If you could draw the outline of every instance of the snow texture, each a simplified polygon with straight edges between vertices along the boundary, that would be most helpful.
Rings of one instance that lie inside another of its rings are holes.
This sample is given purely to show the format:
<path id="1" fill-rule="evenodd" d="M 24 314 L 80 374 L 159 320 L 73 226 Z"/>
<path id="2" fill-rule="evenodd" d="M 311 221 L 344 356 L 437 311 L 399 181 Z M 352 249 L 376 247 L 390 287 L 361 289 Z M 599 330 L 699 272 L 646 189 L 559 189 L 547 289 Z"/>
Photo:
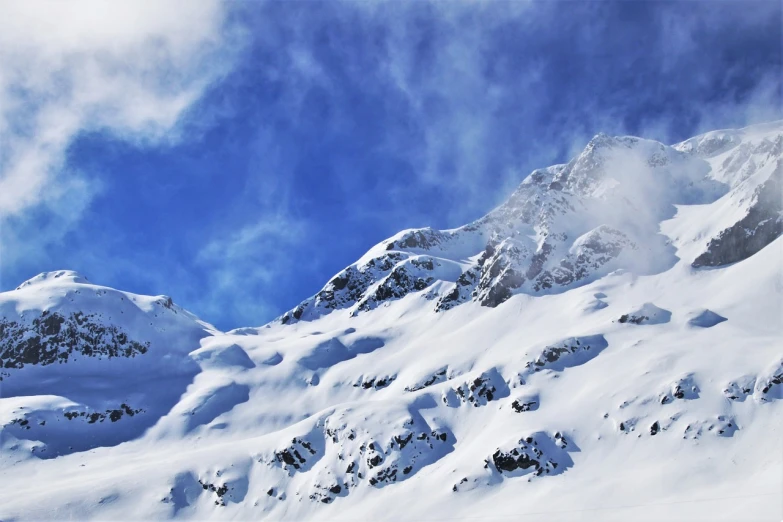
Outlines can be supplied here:
<path id="1" fill-rule="evenodd" d="M 777 447 L 783 428 L 783 286 L 780 191 L 783 125 L 777 122 L 743 129 L 710 132 L 673 146 L 633 137 L 596 136 L 571 162 L 533 171 L 503 204 L 469 225 L 450 230 L 412 229 L 386 239 L 328 281 L 322 290 L 269 324 L 222 332 L 192 315 L 166 296 L 144 296 L 100 286 L 74 271 L 45 272 L 0 295 L 0 520 L 337 519 L 780 520 L 783 456 Z"/>

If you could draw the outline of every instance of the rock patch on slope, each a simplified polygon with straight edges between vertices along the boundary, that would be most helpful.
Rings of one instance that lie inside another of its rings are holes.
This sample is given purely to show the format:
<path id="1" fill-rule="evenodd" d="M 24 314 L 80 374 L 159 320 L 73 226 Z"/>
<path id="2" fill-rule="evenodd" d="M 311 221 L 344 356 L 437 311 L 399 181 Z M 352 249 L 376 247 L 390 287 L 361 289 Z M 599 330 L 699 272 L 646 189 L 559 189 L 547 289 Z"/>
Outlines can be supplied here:
<path id="1" fill-rule="evenodd" d="M 733 225 L 725 229 L 716 237 L 710 240 L 705 251 L 692 262 L 692 267 L 718 267 L 741 261 L 755 254 L 783 234 L 783 200 L 780 195 L 783 190 L 783 162 L 778 158 L 775 170 L 768 180 L 756 188 L 752 197 L 753 201 L 749 208 L 745 217 Z"/>
<path id="2" fill-rule="evenodd" d="M 669 322 L 671 318 L 671 312 L 658 307 L 652 303 L 647 302 L 638 309 L 626 314 L 623 314 L 618 320 L 619 323 L 639 325 L 648 325 L 663 324 Z"/>
<path id="3" fill-rule="evenodd" d="M 744 401 L 747 397 L 752 395 L 756 402 L 763 403 L 778 399 L 783 399 L 783 357 L 771 365 L 765 370 L 756 375 L 747 375 L 734 380 L 726 384 L 723 390 L 724 396 L 730 400 L 740 402 Z"/>
<path id="4" fill-rule="evenodd" d="M 510 476 L 518 476 L 530 474 L 537 476 L 558 474 L 574 464 L 568 453 L 569 442 L 559 431 L 552 436 L 543 432 L 537 432 L 519 439 L 516 443 L 498 448 L 488 460 L 500 474 Z"/>
<path id="5" fill-rule="evenodd" d="M 699 399 L 699 388 L 694 379 L 693 375 L 690 374 L 676 380 L 667 386 L 667 390 L 660 394 L 658 400 L 662 404 L 668 404 L 680 399 L 689 400 Z"/>
<path id="6" fill-rule="evenodd" d="M 424 466 L 435 462 L 451 451 L 454 443 L 453 435 L 443 430 L 433 429 L 417 411 L 412 411 L 399 404 L 379 403 L 374 408 L 372 404 L 354 408 L 347 408 L 333 412 L 318 422 L 308 434 L 294 438 L 290 444 L 274 452 L 272 458 L 266 460 L 269 464 L 281 467 L 290 477 L 296 474 L 306 475 L 309 488 L 308 498 L 315 502 L 330 503 L 339 497 L 345 496 L 358 487 L 370 487 L 379 488 L 411 477 Z"/>
<path id="7" fill-rule="evenodd" d="M 149 342 L 142 343 L 130 338 L 120 326 L 100 322 L 95 314 L 85 314 L 80 312 L 64 315 L 54 312 L 43 311 L 28 324 L 22 322 L 0 318 L 0 364 L 4 368 L 22 368 L 26 365 L 48 365 L 56 363 L 65 363 L 76 355 L 99 358 L 110 358 L 121 357 L 130 358 L 145 354 L 151 346 Z"/>
<path id="8" fill-rule="evenodd" d="M 441 382 L 448 380 L 455 376 L 452 374 L 448 373 L 448 367 L 443 367 L 428 375 L 420 379 L 416 382 L 405 387 L 405 391 L 412 392 L 420 390 Z"/>
<path id="9" fill-rule="evenodd" d="M 525 367 L 528 374 L 548 369 L 561 371 L 566 368 L 581 365 L 595 357 L 609 345 L 603 335 L 590 335 L 592 336 L 573 337 L 545 347 L 541 351 L 534 359 L 527 362 Z"/>
<path id="10" fill-rule="evenodd" d="M 497 369 L 493 368 L 476 377 L 465 382 L 455 388 L 447 390 L 442 397 L 444 404 L 455 407 L 461 404 L 468 404 L 474 407 L 485 406 L 490 402 L 509 395 L 509 390 L 502 376 Z"/>

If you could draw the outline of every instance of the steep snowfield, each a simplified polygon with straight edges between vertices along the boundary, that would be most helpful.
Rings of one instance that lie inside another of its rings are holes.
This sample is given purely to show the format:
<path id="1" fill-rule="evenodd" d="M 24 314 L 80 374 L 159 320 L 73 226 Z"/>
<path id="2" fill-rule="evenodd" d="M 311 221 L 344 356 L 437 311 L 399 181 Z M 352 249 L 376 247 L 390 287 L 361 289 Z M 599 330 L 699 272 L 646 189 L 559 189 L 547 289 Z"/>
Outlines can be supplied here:
<path id="1" fill-rule="evenodd" d="M 411 229 L 379 244 L 297 308 L 263 327 L 220 333 L 163 297 L 145 297 L 93 285 L 74 272 L 45 273 L 0 296 L 0 391 L 0 519 L 244 519 L 385 520 L 394 519 L 781 520 L 783 513 L 783 241 L 780 237 L 780 183 L 783 123 L 708 133 L 671 147 L 638 138 L 597 136 L 573 162 L 533 172 L 505 203 L 475 223 L 453 230 Z"/>

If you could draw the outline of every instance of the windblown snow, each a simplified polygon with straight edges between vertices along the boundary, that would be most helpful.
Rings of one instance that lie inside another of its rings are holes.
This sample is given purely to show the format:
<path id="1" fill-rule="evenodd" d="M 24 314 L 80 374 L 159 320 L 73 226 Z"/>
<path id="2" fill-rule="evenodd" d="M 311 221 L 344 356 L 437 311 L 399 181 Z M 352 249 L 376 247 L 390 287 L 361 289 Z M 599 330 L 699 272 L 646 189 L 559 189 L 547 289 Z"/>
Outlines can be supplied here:
<path id="1" fill-rule="evenodd" d="M 783 210 L 783 121 L 736 130 L 714 131 L 672 146 L 641 138 L 598 135 L 569 163 L 533 171 L 503 204 L 475 222 L 453 230 L 409 229 L 372 247 L 365 256 L 330 279 L 321 291 L 265 326 L 221 332 L 163 296 L 142 296 L 101 286 L 72 271 L 45 272 L 0 295 L 0 520 L 93 519 L 107 520 L 208 519 L 376 520 L 423 519 L 639 520 L 643 519 L 780 520 L 783 516 Z"/>

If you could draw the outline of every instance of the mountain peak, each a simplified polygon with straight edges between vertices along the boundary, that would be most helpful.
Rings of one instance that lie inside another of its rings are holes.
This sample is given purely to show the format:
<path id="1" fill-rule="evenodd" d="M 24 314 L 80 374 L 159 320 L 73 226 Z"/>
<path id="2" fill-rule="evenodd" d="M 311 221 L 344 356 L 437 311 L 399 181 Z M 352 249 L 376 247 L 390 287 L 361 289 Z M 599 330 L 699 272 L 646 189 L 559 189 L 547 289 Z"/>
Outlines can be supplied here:
<path id="1" fill-rule="evenodd" d="M 67 283 L 90 284 L 90 283 L 86 277 L 75 271 L 71 270 L 58 270 L 56 271 L 43 272 L 25 281 L 15 289 L 18 290 L 42 284 L 46 284 L 54 282 L 61 283 Z"/>
<path id="2" fill-rule="evenodd" d="M 600 132 L 570 162 L 533 171 L 503 204 L 474 222 L 452 230 L 407 229 L 371 248 L 367 254 L 333 278 L 320 292 L 279 318 L 285 324 L 301 320 L 310 321 L 341 309 L 353 316 L 415 293 L 433 301 L 435 311 L 445 311 L 470 300 L 493 308 L 517 294 L 540 295 L 563 292 L 589 283 L 621 267 L 641 276 L 669 269 L 679 260 L 673 245 L 660 231 L 661 223 L 676 216 L 676 205 L 712 204 L 725 195 L 730 187 L 719 173 L 721 168 L 701 156 L 657 141 L 630 136 L 610 136 Z M 759 242 L 760 246 L 775 236 L 775 226 Z M 776 148 L 764 148 L 780 156 Z"/>

